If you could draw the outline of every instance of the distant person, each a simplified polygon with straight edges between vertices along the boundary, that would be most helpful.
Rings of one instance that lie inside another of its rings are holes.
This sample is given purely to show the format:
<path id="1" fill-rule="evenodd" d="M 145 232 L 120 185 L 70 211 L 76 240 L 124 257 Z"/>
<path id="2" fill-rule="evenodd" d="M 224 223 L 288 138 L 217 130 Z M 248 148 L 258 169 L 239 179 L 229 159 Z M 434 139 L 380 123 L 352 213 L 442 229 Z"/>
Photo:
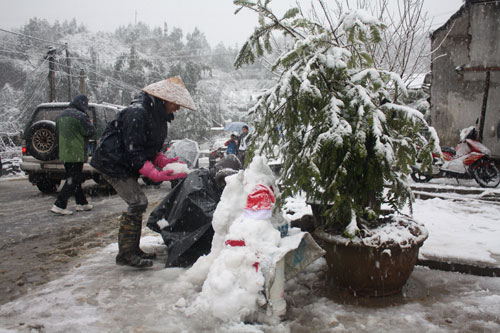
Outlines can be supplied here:
<path id="1" fill-rule="evenodd" d="M 116 264 L 141 268 L 153 266 L 152 260 L 156 257 L 155 253 L 145 253 L 139 247 L 142 228 L 142 219 L 148 205 L 148 200 L 138 182 L 139 175 L 143 175 L 155 182 L 168 181 L 184 178 L 188 175 L 181 172 L 174 174 L 173 170 L 162 171 L 167 164 L 176 162 L 179 158 L 168 158 L 160 151 L 167 136 L 168 128 L 168 123 L 174 119 L 174 113 L 182 107 L 195 110 L 194 102 L 180 77 L 178 76 L 147 85 L 129 107 L 125 108 L 118 114 L 116 119 L 108 124 L 102 136 L 90 164 L 102 173 L 105 180 L 115 189 L 117 193 L 128 205 L 127 211 L 121 215 L 118 236 L 118 253 L 116 257 Z"/>
<path id="2" fill-rule="evenodd" d="M 226 141 L 224 145 L 227 146 L 226 154 L 228 155 L 231 154 L 236 155 L 237 153 L 237 146 L 238 144 L 237 139 L 238 139 L 237 135 L 233 133 L 230 138 L 230 139 Z"/>
<path id="3" fill-rule="evenodd" d="M 63 162 L 66 173 L 66 180 L 54 204 L 50 210 L 54 213 L 60 215 L 70 215 L 74 212 L 67 209 L 67 204 L 70 197 L 74 194 L 76 203 L 76 211 L 86 211 L 91 210 L 93 206 L 89 204 L 82 189 L 81 184 L 85 180 L 82 173 L 83 165 L 87 160 L 88 142 L 90 138 L 94 136 L 96 132 L 95 128 L 92 124 L 86 111 L 88 110 L 88 98 L 84 95 L 78 95 L 70 104 L 68 108 L 56 118 L 56 133 L 58 134 L 59 150 L 59 159 Z"/>
<path id="4" fill-rule="evenodd" d="M 245 166 L 245 162 L 246 152 L 248 148 L 248 146 L 252 136 L 253 135 L 249 134 L 249 130 L 248 126 L 244 125 L 242 128 L 242 133 L 240 137 L 238 150 L 238 154 L 237 155 L 243 167 Z"/>

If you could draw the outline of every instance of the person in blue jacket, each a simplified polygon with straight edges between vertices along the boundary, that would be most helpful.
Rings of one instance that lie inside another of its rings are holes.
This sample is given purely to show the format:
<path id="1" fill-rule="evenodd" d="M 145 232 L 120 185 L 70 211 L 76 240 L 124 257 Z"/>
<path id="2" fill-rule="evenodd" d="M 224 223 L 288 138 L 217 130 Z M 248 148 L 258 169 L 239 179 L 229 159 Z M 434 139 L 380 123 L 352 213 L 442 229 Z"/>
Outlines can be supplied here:
<path id="1" fill-rule="evenodd" d="M 226 154 L 228 155 L 232 154 L 236 155 L 237 153 L 237 145 L 238 147 L 237 138 L 238 138 L 236 134 L 232 133 L 234 134 L 231 134 L 231 138 L 227 141 L 225 142 L 225 146 L 227 146 L 227 149 Z"/>

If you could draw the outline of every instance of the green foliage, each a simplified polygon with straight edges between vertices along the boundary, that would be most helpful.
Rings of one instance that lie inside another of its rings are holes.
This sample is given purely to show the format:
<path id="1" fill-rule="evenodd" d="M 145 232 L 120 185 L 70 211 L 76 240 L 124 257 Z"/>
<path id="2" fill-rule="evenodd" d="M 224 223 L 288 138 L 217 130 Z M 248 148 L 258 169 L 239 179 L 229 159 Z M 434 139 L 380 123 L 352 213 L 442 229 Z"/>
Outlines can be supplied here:
<path id="1" fill-rule="evenodd" d="M 283 51 L 273 65 L 273 70 L 282 70 L 276 85 L 261 96 L 252 110 L 258 135 L 263 140 L 256 142 L 255 154 L 262 154 L 284 161 L 281 180 L 284 187 L 283 198 L 304 191 L 310 200 L 321 204 L 323 214 L 329 222 L 324 227 L 341 235 L 354 218 L 360 227 L 361 219 L 372 225 L 378 224 L 383 203 L 398 211 L 413 199 L 410 187 L 407 183 L 410 165 L 414 164 L 418 145 L 423 160 L 429 161 L 431 151 L 435 144 L 433 135 L 428 141 L 420 132 L 428 127 L 419 111 L 386 102 L 392 99 L 393 87 L 401 86 L 401 80 L 396 74 L 372 67 L 374 63 L 367 48 L 380 40 L 380 30 L 384 28 L 382 24 L 356 12 L 349 12 L 334 20 L 330 12 L 324 11 L 325 20 L 315 21 L 301 15 L 297 9 L 289 10 L 282 19 L 278 19 L 265 5 L 243 1 L 234 2 L 257 13 L 263 18 L 254 33 L 240 51 L 235 66 L 239 67 L 252 62 L 263 54 L 262 45 L 275 32 L 285 33 L 292 41 L 289 48 Z"/>
<path id="2" fill-rule="evenodd" d="M 285 13 L 281 19 L 278 19 L 272 11 L 272 10 L 266 6 L 272 1 L 265 1 L 264 5 L 259 1 L 256 3 L 244 0 L 235 0 L 232 2 L 236 5 L 253 10 L 259 15 L 259 26 L 255 28 L 255 31 L 241 49 L 235 62 L 235 66 L 237 69 L 246 64 L 254 63 L 255 59 L 264 55 L 264 51 L 272 52 L 271 35 L 273 31 L 280 31 L 286 34 L 294 34 L 295 32 L 290 24 L 300 12 L 297 7 L 290 9 Z"/>

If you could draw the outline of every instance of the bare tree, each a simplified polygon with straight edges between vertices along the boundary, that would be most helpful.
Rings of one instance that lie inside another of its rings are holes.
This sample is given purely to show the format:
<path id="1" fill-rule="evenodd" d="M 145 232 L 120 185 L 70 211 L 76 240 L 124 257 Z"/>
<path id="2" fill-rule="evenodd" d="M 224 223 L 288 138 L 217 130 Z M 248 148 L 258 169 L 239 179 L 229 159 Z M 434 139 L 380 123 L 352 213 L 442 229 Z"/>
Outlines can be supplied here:
<path id="1" fill-rule="evenodd" d="M 381 42 L 373 45 L 368 51 L 373 59 L 375 67 L 382 68 L 399 74 L 408 87 L 417 80 L 419 75 L 430 71 L 430 44 L 431 22 L 423 8 L 424 0 L 336 0 L 332 2 L 323 0 L 311 0 L 311 10 L 307 14 L 319 22 L 323 22 L 324 26 L 332 26 L 336 23 L 327 21 L 336 18 L 341 18 L 343 13 L 350 10 L 362 9 L 385 25 L 385 29 L 381 31 Z M 271 40 L 274 51 L 278 53 L 286 47 L 287 39 L 280 38 L 276 41 L 274 35 Z M 274 57 L 272 55 L 260 59 L 264 64 L 268 63 L 269 68 L 274 61 Z M 304 12 L 298 1 L 296 5 L 300 12 Z M 279 67 L 274 73 L 279 76 Z M 328 12 L 334 13 L 334 15 L 324 15 Z"/>
<path id="2" fill-rule="evenodd" d="M 376 66 L 399 74 L 407 86 L 414 82 L 418 75 L 428 72 L 430 68 L 430 43 L 431 23 L 428 19 L 427 14 L 423 9 L 424 0 L 356 0 L 354 4 L 352 0 L 335 0 L 335 10 L 338 14 L 351 9 L 363 9 L 383 23 L 387 27 L 382 31 L 381 42 L 369 50 Z"/>

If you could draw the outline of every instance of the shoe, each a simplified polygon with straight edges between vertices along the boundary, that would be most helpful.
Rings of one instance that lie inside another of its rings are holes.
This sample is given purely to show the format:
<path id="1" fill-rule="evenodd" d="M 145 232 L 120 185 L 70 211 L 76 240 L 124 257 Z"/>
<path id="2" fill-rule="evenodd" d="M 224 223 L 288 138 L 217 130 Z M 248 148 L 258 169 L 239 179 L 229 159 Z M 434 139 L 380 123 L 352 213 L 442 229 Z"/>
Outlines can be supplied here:
<path id="1" fill-rule="evenodd" d="M 93 209 L 93 205 L 90 204 L 80 205 L 77 204 L 76 207 L 76 211 L 89 211 Z"/>
<path id="2" fill-rule="evenodd" d="M 55 205 L 54 204 L 50 210 L 50 211 L 56 214 L 63 215 L 69 215 L 73 214 L 73 211 L 69 211 L 71 210 L 61 208 Z"/>

